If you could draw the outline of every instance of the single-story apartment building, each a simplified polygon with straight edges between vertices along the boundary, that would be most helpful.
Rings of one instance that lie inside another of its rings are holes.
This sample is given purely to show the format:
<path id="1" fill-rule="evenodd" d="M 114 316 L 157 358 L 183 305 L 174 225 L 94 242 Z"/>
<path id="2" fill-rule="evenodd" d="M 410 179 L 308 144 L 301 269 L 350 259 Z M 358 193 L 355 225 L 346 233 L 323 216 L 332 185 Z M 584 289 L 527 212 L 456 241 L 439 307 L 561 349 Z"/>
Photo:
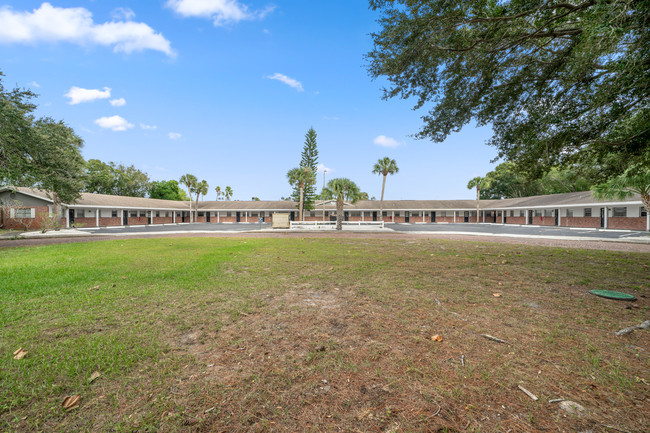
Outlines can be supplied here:
<path id="1" fill-rule="evenodd" d="M 406 223 L 486 223 L 615 229 L 650 230 L 650 218 L 638 195 L 625 200 L 597 200 L 590 191 L 496 200 L 480 200 L 478 216 L 476 209 L 476 200 L 384 200 L 383 205 L 383 218 L 385 222 Z M 62 204 L 61 227 L 80 226 L 89 227 L 185 223 L 190 222 L 190 208 L 194 211 L 195 203 L 145 198 L 83 193 L 75 203 Z M 289 201 L 200 201 L 198 207 L 197 222 L 216 223 L 246 223 L 271 222 L 273 213 L 288 213 L 293 221 L 298 219 L 297 203 Z M 45 191 L 21 187 L 0 187 L 0 227 L 18 229 L 37 229 L 42 219 L 53 214 L 53 201 Z M 345 221 L 380 221 L 380 204 L 379 200 L 366 200 L 353 203 L 346 203 L 343 216 Z M 315 210 L 306 211 L 304 217 L 306 221 L 336 220 L 336 203 L 332 200 L 315 202 Z"/>

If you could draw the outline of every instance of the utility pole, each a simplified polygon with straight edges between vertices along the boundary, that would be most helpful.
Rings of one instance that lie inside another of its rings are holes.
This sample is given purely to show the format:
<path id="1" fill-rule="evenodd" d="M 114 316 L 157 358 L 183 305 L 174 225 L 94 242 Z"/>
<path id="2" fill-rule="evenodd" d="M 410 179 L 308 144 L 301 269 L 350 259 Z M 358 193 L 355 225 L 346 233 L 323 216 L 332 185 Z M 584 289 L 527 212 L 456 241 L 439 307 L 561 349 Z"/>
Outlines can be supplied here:
<path id="1" fill-rule="evenodd" d="M 322 191 L 321 196 L 323 211 L 323 222 L 325 222 L 325 201 L 323 195 L 323 194 L 325 187 L 325 177 L 327 170 L 326 168 L 323 168 L 323 187 Z"/>

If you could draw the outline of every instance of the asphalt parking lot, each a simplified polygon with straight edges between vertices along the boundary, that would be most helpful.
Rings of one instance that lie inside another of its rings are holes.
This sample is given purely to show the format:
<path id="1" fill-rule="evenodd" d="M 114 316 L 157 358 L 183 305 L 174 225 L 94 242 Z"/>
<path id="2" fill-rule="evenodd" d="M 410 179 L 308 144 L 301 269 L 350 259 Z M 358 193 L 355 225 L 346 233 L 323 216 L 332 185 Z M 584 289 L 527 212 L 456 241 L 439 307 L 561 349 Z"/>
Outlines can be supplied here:
<path id="1" fill-rule="evenodd" d="M 481 224 L 463 223 L 459 224 L 431 223 L 387 223 L 384 229 L 375 229 L 368 227 L 363 227 L 364 231 L 372 230 L 379 232 L 399 232 L 417 234 L 453 234 L 522 237 L 563 238 L 570 239 L 574 238 L 591 239 L 629 240 L 650 241 L 649 232 L 641 231 L 590 229 L 535 226 L 527 226 L 492 224 Z M 83 228 L 79 230 L 96 235 L 132 235 L 176 233 L 248 232 L 271 231 L 271 223 L 241 223 L 237 224 L 193 223 L 183 224 L 150 225 L 90 228 Z M 346 230 L 355 230 L 355 226 L 347 226 Z M 314 230 L 301 229 L 306 232 Z"/>

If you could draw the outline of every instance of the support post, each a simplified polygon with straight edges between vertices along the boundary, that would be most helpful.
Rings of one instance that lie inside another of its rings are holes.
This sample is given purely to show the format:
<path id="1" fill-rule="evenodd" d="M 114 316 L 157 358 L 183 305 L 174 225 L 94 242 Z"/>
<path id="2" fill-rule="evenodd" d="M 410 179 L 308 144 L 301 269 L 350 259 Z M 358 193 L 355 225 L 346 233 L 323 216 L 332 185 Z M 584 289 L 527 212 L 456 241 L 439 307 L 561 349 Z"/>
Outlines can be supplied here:
<path id="1" fill-rule="evenodd" d="M 453 214 L 453 222 L 456 223 L 456 215 L 457 211 L 454 211 Z"/>
<path id="2" fill-rule="evenodd" d="M 99 219 L 100 209 L 96 209 L 96 227 L 99 227 Z"/>
<path id="3" fill-rule="evenodd" d="M 66 228 L 70 228 L 70 224 L 69 209 L 67 208 L 63 208 L 61 209 L 65 211 L 66 227 Z"/>

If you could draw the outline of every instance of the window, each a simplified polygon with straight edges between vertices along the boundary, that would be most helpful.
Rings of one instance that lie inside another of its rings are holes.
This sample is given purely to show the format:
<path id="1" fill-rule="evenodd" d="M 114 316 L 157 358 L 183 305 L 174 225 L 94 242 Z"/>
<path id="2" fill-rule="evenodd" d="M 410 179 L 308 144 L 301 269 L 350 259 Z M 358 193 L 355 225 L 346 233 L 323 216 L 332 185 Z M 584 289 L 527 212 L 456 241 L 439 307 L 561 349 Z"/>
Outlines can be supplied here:
<path id="1" fill-rule="evenodd" d="M 129 216 L 132 217 L 136 217 L 138 216 L 138 212 L 136 211 L 130 211 Z"/>
<path id="2" fill-rule="evenodd" d="M 226 217 L 231 217 L 232 212 L 226 212 Z"/>
<path id="3" fill-rule="evenodd" d="M 614 207 L 613 210 L 613 217 L 626 217 L 627 215 L 627 208 L 625 207 Z"/>
<path id="4" fill-rule="evenodd" d="M 570 209 L 570 208 L 566 210 L 566 215 L 567 217 L 571 217 L 575 216 L 573 214 L 573 209 Z"/>
<path id="5" fill-rule="evenodd" d="M 257 218 L 258 216 L 258 212 L 250 212 L 250 217 L 254 217 Z M 310 216 L 309 213 L 311 212 L 304 212 L 305 216 L 306 217 Z"/>
<path id="6" fill-rule="evenodd" d="M 118 211 L 116 210 L 112 210 L 111 213 L 111 217 L 113 218 L 117 218 L 118 216 Z"/>
<path id="7" fill-rule="evenodd" d="M 15 209 L 15 218 L 32 218 L 32 209 L 30 208 L 19 208 Z"/>
<path id="8" fill-rule="evenodd" d="M 158 211 L 156 211 L 155 214 L 156 217 L 160 217 L 160 212 Z"/>
<path id="9" fill-rule="evenodd" d="M 387 217 L 388 216 L 388 212 L 387 211 L 383 211 L 382 214 L 383 217 Z"/>
<path id="10" fill-rule="evenodd" d="M 537 217 L 541 217 L 542 215 L 542 211 L 540 210 L 535 210 L 534 212 L 534 216 Z"/>
<path id="11" fill-rule="evenodd" d="M 170 212 L 166 211 L 165 213 L 165 217 L 170 217 Z"/>
<path id="12" fill-rule="evenodd" d="M 544 217 L 549 217 L 553 216 L 552 214 L 552 210 L 548 209 L 544 209 L 543 214 Z"/>
<path id="13" fill-rule="evenodd" d="M 640 210 L 640 216 L 642 217 L 646 217 L 648 214 L 647 209 L 646 211 L 645 207 L 641 207 Z"/>
<path id="14" fill-rule="evenodd" d="M 76 217 L 79 218 L 83 218 L 84 216 L 84 210 L 82 209 L 77 209 L 76 212 Z"/>
<path id="15" fill-rule="evenodd" d="M 510 213 L 510 217 L 514 217 L 514 215 L 515 211 L 513 210 L 511 210 Z"/>
<path id="16" fill-rule="evenodd" d="M 590 208 L 584 208 L 584 216 L 587 217 L 591 217 L 592 215 L 592 209 Z"/>
<path id="17" fill-rule="evenodd" d="M 445 217 L 447 216 L 447 212 L 445 211 L 440 211 L 439 214 L 440 217 Z"/>
<path id="18" fill-rule="evenodd" d="M 520 210 L 519 212 L 519 216 L 521 217 L 525 217 L 525 210 Z"/>

